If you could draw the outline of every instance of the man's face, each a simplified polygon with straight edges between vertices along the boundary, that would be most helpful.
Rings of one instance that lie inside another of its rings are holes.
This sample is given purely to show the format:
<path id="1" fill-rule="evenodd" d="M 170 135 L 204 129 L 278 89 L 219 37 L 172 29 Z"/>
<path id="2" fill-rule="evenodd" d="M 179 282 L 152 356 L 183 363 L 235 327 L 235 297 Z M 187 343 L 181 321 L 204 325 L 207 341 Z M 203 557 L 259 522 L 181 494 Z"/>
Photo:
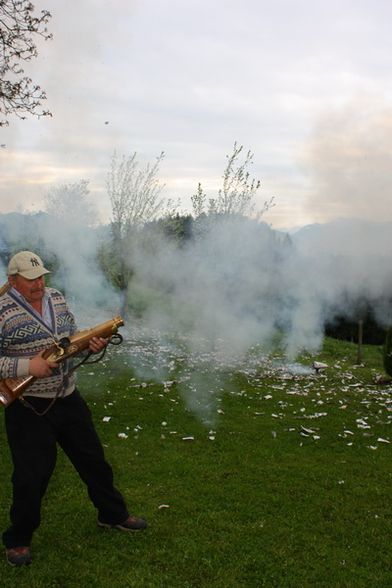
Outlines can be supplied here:
<path id="1" fill-rule="evenodd" d="M 41 301 L 44 295 L 45 291 L 45 278 L 44 276 L 31 280 L 25 278 L 18 274 L 14 276 L 10 276 L 9 280 L 11 284 L 30 304 Z"/>

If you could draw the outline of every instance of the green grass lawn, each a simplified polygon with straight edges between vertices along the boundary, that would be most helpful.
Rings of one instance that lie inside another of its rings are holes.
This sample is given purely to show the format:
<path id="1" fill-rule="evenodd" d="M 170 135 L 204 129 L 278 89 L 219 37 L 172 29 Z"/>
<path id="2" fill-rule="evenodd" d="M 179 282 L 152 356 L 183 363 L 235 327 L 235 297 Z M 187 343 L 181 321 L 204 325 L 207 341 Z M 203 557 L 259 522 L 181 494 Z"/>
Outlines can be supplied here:
<path id="1" fill-rule="evenodd" d="M 207 355 L 190 359 L 173 354 L 169 345 L 158 361 L 152 348 L 126 346 L 112 351 L 105 363 L 79 370 L 79 386 L 91 408 L 109 460 L 114 468 L 117 486 L 123 491 L 132 512 L 146 517 L 150 525 L 146 532 L 130 534 L 97 528 L 95 511 L 87 498 L 85 488 L 61 452 L 43 506 L 43 520 L 32 545 L 34 561 L 30 568 L 13 569 L 3 559 L 0 584 L 5 587 L 203 587 L 228 588 L 268 586 L 286 587 L 392 587 L 391 538 L 392 533 L 391 454 L 392 387 L 373 385 L 374 375 L 382 370 L 381 348 L 364 347 L 364 366 L 354 366 L 356 350 L 352 344 L 326 340 L 323 351 L 316 358 L 303 356 L 300 362 L 308 367 L 314 358 L 330 366 L 320 374 L 283 365 L 278 356 L 264 360 L 255 351 L 246 363 L 229 368 L 210 363 Z M 0 427 L 2 496 L 0 514 L 2 529 L 8 524 L 11 467 L 2 423 Z M 136 372 L 130 357 L 135 353 L 143 369 Z"/>

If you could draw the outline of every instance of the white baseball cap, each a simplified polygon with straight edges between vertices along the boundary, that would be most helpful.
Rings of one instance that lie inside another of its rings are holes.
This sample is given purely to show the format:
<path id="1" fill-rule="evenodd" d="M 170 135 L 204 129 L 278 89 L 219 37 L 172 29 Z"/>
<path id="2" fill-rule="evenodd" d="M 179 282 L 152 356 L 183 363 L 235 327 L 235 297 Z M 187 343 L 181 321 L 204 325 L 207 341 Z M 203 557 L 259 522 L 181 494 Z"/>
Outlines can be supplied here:
<path id="1" fill-rule="evenodd" d="M 35 253 L 28 251 L 21 251 L 13 256 L 9 261 L 8 270 L 8 274 L 9 276 L 18 274 L 27 279 L 33 280 L 50 273 L 44 266 L 40 257 Z"/>

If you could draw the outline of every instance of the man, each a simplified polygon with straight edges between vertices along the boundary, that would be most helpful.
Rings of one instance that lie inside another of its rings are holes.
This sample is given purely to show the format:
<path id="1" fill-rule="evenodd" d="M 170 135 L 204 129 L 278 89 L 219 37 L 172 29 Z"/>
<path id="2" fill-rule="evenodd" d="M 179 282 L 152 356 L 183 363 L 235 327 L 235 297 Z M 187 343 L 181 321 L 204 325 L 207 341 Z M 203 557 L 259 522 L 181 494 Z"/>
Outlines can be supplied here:
<path id="1" fill-rule="evenodd" d="M 102 445 L 95 431 L 90 412 L 75 386 L 75 375 L 70 368 L 69 362 L 57 364 L 44 359 L 40 353 L 56 340 L 72 335 L 76 330 L 74 319 L 62 294 L 54 289 L 45 287 L 45 274 L 49 273 L 39 256 L 29 251 L 21 251 L 11 258 L 8 269 L 9 290 L 0 297 L 0 379 L 31 375 L 36 378 L 21 398 L 11 403 L 4 411 L 7 436 L 14 468 L 12 479 L 13 497 L 10 512 L 11 524 L 3 534 L 7 562 L 14 566 L 29 565 L 31 561 L 30 545 L 34 532 L 40 524 L 41 502 L 55 466 L 57 442 L 67 455 L 87 487 L 89 496 L 98 511 L 98 525 L 128 531 L 146 529 L 145 520 L 130 515 L 120 492 L 114 487 L 112 469 L 105 459 Z M 89 343 L 90 352 L 97 353 L 101 352 L 107 343 L 105 339 L 93 337 Z"/>

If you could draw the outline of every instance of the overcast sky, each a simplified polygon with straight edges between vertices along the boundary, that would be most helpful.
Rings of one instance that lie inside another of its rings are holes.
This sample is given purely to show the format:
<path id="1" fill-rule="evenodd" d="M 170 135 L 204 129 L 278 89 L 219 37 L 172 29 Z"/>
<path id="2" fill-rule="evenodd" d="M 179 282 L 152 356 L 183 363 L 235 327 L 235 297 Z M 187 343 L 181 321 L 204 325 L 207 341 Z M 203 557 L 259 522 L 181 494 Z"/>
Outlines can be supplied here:
<path id="1" fill-rule="evenodd" d="M 0 213 L 14 210 L 35 211 L 43 208 L 45 195 L 51 186 L 87 179 L 103 220 L 109 220 L 110 208 L 104 187 L 112 153 L 128 156 L 136 150 L 141 163 L 152 162 L 164 150 L 165 155 L 160 174 L 167 197 L 181 197 L 183 210 L 191 210 L 190 198 L 200 181 L 211 198 L 220 185 L 227 155 L 236 141 L 255 154 L 251 174 L 262 181 L 259 205 L 274 195 L 276 205 L 264 218 L 275 227 L 290 227 L 350 216 L 379 221 L 392 221 L 391 189 L 392 185 L 392 3 L 388 0 L 203 0 L 81 0 L 70 9 L 69 0 L 35 0 L 36 9 L 48 8 L 53 16 L 49 26 L 55 38 L 40 45 L 40 57 L 26 70 L 47 92 L 47 105 L 54 117 L 21 121 L 11 117 L 9 127 L 0 129 Z"/>

